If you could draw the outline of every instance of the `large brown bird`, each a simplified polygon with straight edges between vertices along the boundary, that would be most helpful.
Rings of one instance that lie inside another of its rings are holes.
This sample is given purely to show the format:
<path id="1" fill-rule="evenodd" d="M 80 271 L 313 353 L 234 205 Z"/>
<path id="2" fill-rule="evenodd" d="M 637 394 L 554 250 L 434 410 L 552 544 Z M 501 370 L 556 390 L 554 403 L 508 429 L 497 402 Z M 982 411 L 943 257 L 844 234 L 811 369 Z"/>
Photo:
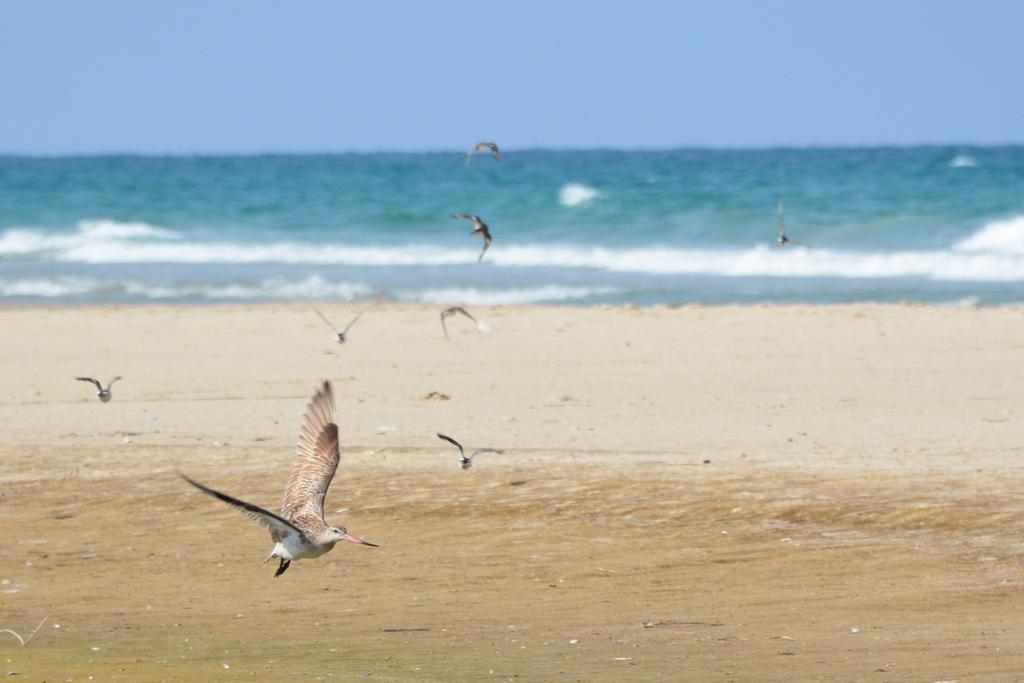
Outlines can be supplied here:
<path id="1" fill-rule="evenodd" d="M 280 515 L 253 504 L 232 497 L 197 482 L 182 474 L 186 481 L 201 491 L 239 509 L 244 515 L 268 529 L 275 545 L 266 562 L 276 557 L 281 560 L 274 577 L 284 574 L 293 560 L 318 557 L 330 551 L 339 540 L 376 547 L 377 545 L 350 535 L 344 527 L 332 527 L 325 521 L 324 510 L 325 499 L 340 460 L 339 433 L 331 384 L 326 380 L 310 401 L 303 423 L 296 454 L 296 461 L 286 488 Z"/>

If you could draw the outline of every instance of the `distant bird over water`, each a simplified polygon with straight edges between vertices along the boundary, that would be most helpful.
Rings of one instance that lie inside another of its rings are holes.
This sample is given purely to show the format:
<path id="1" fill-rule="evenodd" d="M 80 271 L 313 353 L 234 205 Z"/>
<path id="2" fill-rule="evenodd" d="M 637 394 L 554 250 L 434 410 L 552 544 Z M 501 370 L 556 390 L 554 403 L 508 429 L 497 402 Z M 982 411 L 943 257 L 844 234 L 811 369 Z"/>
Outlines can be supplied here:
<path id="1" fill-rule="evenodd" d="M 451 437 L 441 433 L 436 433 L 439 438 L 450 443 L 458 448 L 460 452 L 460 465 L 463 470 L 469 469 L 472 465 L 472 459 L 478 455 L 484 453 L 492 453 L 503 454 L 502 450 L 487 448 L 476 449 L 471 455 L 466 456 L 463 446 L 457 441 Z"/>
<path id="2" fill-rule="evenodd" d="M 485 142 L 478 142 L 467 154 L 465 163 L 468 166 L 474 154 L 480 152 L 490 151 L 495 160 L 500 160 L 500 151 L 497 145 L 493 142 Z"/>
<path id="3" fill-rule="evenodd" d="M 779 232 L 777 240 L 777 244 L 782 247 L 790 245 L 799 246 L 806 246 L 801 243 L 790 240 L 785 234 L 784 213 L 784 205 L 781 199 L 778 203 L 779 225 Z"/>
<path id="4" fill-rule="evenodd" d="M 474 214 L 469 214 L 457 213 L 450 216 L 455 219 L 460 219 L 472 221 L 474 227 L 471 234 L 480 234 L 483 239 L 483 248 L 478 258 L 478 262 L 481 261 L 492 241 L 488 226 L 484 223 L 480 217 Z"/>
<path id="5" fill-rule="evenodd" d="M 239 509 L 246 516 L 269 529 L 275 545 L 266 562 L 276 557 L 281 560 L 274 577 L 284 574 L 293 560 L 318 557 L 330 551 L 339 540 L 376 547 L 377 545 L 350 535 L 344 527 L 330 527 L 324 517 L 325 499 L 340 460 L 339 433 L 331 384 L 325 381 L 321 389 L 316 392 L 308 406 L 298 444 L 295 463 L 285 491 L 280 515 L 250 503 L 237 499 L 205 486 L 181 474 L 186 481 L 201 491 Z"/>
<path id="6" fill-rule="evenodd" d="M 330 327 L 335 331 L 336 335 L 335 339 L 337 343 L 342 344 L 346 342 L 349 329 L 354 325 L 365 311 L 362 311 L 357 314 L 341 332 L 317 309 L 314 309 L 318 316 Z"/>
<path id="7" fill-rule="evenodd" d="M 112 397 L 111 388 L 115 382 L 122 379 L 119 375 L 109 382 L 105 389 L 99 381 L 90 377 L 76 377 L 75 380 L 93 383 L 97 389 L 97 395 L 101 401 L 101 402 L 106 403 L 110 401 Z"/>
<path id="8" fill-rule="evenodd" d="M 489 327 L 479 321 L 464 308 L 456 306 L 442 310 L 440 314 L 440 318 L 445 337 L 450 340 L 450 337 L 447 330 L 446 322 L 447 318 L 457 314 L 461 314 L 473 322 L 479 332 L 484 332 L 489 331 Z"/>

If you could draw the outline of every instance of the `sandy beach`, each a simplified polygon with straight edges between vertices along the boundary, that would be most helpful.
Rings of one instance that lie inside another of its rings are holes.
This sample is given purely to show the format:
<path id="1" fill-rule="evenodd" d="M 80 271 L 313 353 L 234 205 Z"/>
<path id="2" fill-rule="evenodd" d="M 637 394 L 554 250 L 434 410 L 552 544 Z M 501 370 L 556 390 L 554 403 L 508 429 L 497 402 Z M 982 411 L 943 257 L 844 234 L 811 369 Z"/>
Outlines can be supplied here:
<path id="1" fill-rule="evenodd" d="M 49 612 L 52 616 L 27 647 L 0 632 L 0 674 L 19 672 L 12 680 L 195 681 L 624 681 L 1014 681 L 1024 676 L 1022 592 L 1024 548 L 1024 310 L 883 305 L 638 308 L 481 307 L 472 310 L 494 330 L 480 335 L 464 320 L 451 320 L 452 342 L 445 341 L 435 306 L 385 304 L 367 313 L 340 347 L 308 306 L 122 307 L 9 307 L 0 309 L 0 463 L 0 626 L 25 635 Z M 383 547 L 347 545 L 274 579 L 267 532 L 178 479 L 177 469 L 235 496 L 277 510 L 306 402 L 323 379 L 333 381 L 341 419 L 342 463 L 328 499 L 329 519 Z M 471 447 L 503 448 L 461 472 L 456 450 L 434 437 L 441 430 Z M 75 375 L 124 376 L 106 405 Z M 361 307 L 328 305 L 323 312 L 343 322 Z"/>

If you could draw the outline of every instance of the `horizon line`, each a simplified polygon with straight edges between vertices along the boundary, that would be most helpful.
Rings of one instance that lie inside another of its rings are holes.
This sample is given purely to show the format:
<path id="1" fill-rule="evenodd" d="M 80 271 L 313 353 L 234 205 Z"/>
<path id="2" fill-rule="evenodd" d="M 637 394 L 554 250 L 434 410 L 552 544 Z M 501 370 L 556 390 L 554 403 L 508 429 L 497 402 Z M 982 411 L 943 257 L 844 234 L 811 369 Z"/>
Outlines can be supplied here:
<path id="1" fill-rule="evenodd" d="M 502 147 L 503 153 L 566 152 L 600 152 L 645 153 L 691 151 L 721 152 L 861 150 L 936 148 L 964 148 L 983 149 L 1024 147 L 1024 141 L 1010 142 L 929 142 L 907 143 L 821 144 L 705 145 L 637 146 L 572 146 L 566 147 L 542 146 Z M 28 152 L 0 151 L 0 158 L 60 159 L 77 158 L 128 157 L 159 158 L 302 156 L 346 156 L 466 154 L 468 148 L 440 148 L 389 148 L 298 150 L 293 149 L 178 151 L 93 151 L 67 152 Z"/>

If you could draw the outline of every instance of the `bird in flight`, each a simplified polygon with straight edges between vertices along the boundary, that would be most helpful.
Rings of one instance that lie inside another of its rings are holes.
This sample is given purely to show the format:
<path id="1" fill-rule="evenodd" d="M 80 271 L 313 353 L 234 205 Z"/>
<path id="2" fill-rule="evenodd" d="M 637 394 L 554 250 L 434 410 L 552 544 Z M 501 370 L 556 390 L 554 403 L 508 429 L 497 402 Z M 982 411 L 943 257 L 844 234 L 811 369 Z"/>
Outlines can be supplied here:
<path id="1" fill-rule="evenodd" d="M 343 330 L 339 331 L 318 309 L 314 309 L 318 316 L 330 327 L 334 330 L 336 334 L 335 339 L 337 343 L 342 344 L 346 342 L 348 333 L 350 329 L 366 310 L 360 311 L 348 324 Z"/>
<path id="2" fill-rule="evenodd" d="M 801 243 L 789 239 L 785 234 L 784 213 L 784 206 L 781 200 L 778 203 L 779 225 L 779 234 L 777 240 L 777 244 L 782 247 L 790 245 L 799 246 L 806 246 Z"/>
<path id="3" fill-rule="evenodd" d="M 474 154 L 480 152 L 490 151 L 495 160 L 500 160 L 500 151 L 497 145 L 493 142 L 478 142 L 467 154 L 465 164 L 468 166 Z"/>
<path id="4" fill-rule="evenodd" d="M 103 387 L 100 381 L 90 377 L 76 377 L 75 379 L 79 381 L 91 382 L 97 388 L 97 395 L 101 401 L 101 402 L 106 403 L 110 401 L 112 397 L 111 386 L 117 381 L 122 379 L 119 375 L 109 382 L 106 388 Z"/>
<path id="5" fill-rule="evenodd" d="M 492 453 L 503 454 L 502 450 L 487 448 L 476 449 L 471 455 L 467 456 L 462 445 L 457 441 L 451 437 L 441 433 L 436 433 L 439 438 L 450 443 L 458 448 L 460 452 L 460 465 L 463 470 L 469 469 L 472 465 L 472 459 L 478 455 L 484 453 Z"/>
<path id="6" fill-rule="evenodd" d="M 239 509 L 245 516 L 267 528 L 275 545 L 265 562 L 277 557 L 281 561 L 274 577 L 282 575 L 295 560 L 318 557 L 332 550 L 337 541 L 345 541 L 379 548 L 376 544 L 351 536 L 344 527 L 334 527 L 327 524 L 324 515 L 325 499 L 340 460 L 339 433 L 331 384 L 326 381 L 309 402 L 300 434 L 295 463 L 285 491 L 280 516 L 258 506 L 232 497 L 199 483 L 182 474 L 186 481 L 201 491 Z"/>
<path id="7" fill-rule="evenodd" d="M 458 306 L 445 309 L 441 311 L 440 318 L 446 339 L 450 339 L 446 325 L 447 318 L 457 314 L 463 315 L 474 323 L 478 331 L 483 332 L 490 331 L 490 327 L 479 321 L 464 308 Z"/>
<path id="8" fill-rule="evenodd" d="M 483 248 L 478 258 L 478 262 L 481 261 L 492 241 L 492 237 L 487 226 L 480 217 L 474 214 L 469 214 L 457 213 L 450 216 L 455 219 L 462 219 L 471 221 L 474 227 L 471 234 L 480 234 L 483 239 Z"/>

